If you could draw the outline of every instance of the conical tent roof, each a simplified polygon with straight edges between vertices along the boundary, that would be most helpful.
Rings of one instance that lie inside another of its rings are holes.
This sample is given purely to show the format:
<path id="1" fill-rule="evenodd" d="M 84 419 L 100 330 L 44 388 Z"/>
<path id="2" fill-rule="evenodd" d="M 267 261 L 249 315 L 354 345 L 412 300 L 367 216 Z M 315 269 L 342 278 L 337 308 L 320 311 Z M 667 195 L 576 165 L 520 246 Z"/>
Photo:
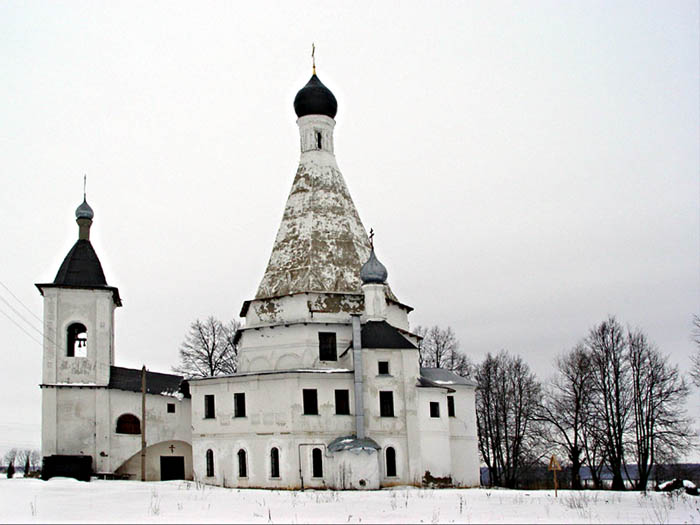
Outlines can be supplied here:
<path id="1" fill-rule="evenodd" d="M 319 165 L 312 161 L 302 162 L 297 171 L 268 264 L 255 298 L 273 297 L 302 292 L 326 292 L 359 293 L 361 289 L 360 269 L 370 254 L 370 243 L 341 173 L 335 166 L 329 164 Z"/>

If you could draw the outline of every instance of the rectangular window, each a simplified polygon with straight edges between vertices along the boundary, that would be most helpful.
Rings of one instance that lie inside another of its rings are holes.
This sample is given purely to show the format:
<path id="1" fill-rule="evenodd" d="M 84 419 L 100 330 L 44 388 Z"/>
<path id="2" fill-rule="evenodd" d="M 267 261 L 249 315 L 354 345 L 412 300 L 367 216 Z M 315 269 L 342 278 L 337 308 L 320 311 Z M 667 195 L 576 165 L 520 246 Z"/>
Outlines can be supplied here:
<path id="1" fill-rule="evenodd" d="M 440 416 L 440 409 L 439 402 L 430 402 L 430 417 L 433 418 L 439 418 Z"/>
<path id="2" fill-rule="evenodd" d="M 215 395 L 204 395 L 204 418 L 215 418 Z"/>
<path id="3" fill-rule="evenodd" d="M 380 417 L 394 417 L 393 391 L 379 391 L 380 401 Z"/>
<path id="4" fill-rule="evenodd" d="M 389 375 L 389 362 L 387 361 L 379 361 L 378 364 L 378 374 L 381 375 Z"/>
<path id="5" fill-rule="evenodd" d="M 234 393 L 234 417 L 246 417 L 245 393 Z"/>
<path id="6" fill-rule="evenodd" d="M 335 397 L 336 415 L 350 415 L 349 390 L 335 390 Z"/>
<path id="7" fill-rule="evenodd" d="M 175 413 L 176 410 L 175 405 L 176 407 L 175 403 L 167 403 L 167 413 Z"/>
<path id="8" fill-rule="evenodd" d="M 315 389 L 303 389 L 303 411 L 304 415 L 318 415 L 317 390 Z"/>
<path id="9" fill-rule="evenodd" d="M 337 357 L 336 334 L 327 332 L 319 332 L 319 359 L 322 361 L 337 361 Z"/>
<path id="10" fill-rule="evenodd" d="M 455 417 L 454 396 L 447 396 L 448 417 Z"/>

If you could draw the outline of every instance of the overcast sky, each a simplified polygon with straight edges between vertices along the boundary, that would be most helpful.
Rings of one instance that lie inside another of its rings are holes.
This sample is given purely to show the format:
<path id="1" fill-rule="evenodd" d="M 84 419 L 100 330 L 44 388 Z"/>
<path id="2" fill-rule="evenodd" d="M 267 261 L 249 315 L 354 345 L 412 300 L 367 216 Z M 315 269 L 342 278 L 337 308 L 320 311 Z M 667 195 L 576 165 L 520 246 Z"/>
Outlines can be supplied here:
<path id="1" fill-rule="evenodd" d="M 253 298 L 267 263 L 300 154 L 292 100 L 311 75 L 310 42 L 316 42 L 318 75 L 337 97 L 336 156 L 365 227 L 376 230 L 377 256 L 388 268 L 391 287 L 401 301 L 413 306 L 412 325 L 453 326 L 465 352 L 475 360 L 503 348 L 523 356 L 543 380 L 551 374 L 553 357 L 571 347 L 608 314 L 645 331 L 684 371 L 689 365 L 691 320 L 700 310 L 699 19 L 697 1 L 626 2 L 277 2 L 1 2 L 0 9 L 0 219 L 2 238 L 0 281 L 40 318 L 43 302 L 33 283 L 50 282 L 78 235 L 73 212 L 82 199 L 82 174 L 88 174 L 88 200 L 96 214 L 90 235 L 110 285 L 118 287 L 125 303 L 116 313 L 116 364 L 167 372 L 176 363 L 178 347 L 191 320 L 213 315 L 222 319 L 237 317 L 243 301 Z M 41 336 L 11 310 L 6 300 L 39 330 L 41 324 L 0 285 L 1 378 L 0 385 L 0 448 L 40 445 Z M 700 413 L 697 390 L 688 409 Z"/>

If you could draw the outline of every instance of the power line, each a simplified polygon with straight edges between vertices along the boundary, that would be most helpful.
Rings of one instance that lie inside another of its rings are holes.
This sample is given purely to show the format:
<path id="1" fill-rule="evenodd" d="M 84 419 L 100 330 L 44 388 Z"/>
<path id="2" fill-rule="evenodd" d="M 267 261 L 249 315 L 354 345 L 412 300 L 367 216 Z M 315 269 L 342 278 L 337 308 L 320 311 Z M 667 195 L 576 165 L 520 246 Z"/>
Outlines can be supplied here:
<path id="1" fill-rule="evenodd" d="M 16 296 L 14 294 L 2 281 L 0 281 L 0 285 L 16 300 L 34 317 L 40 322 L 43 322 L 41 318 L 40 318 Z"/>
<path id="2" fill-rule="evenodd" d="M 16 315 L 26 323 L 28 327 L 32 328 L 36 332 L 44 339 L 50 343 L 56 348 L 57 346 L 54 340 L 50 337 L 44 334 L 42 330 L 38 329 L 3 297 L 0 294 L 0 300 L 6 304 L 12 311 Z M 9 318 L 15 324 L 20 328 L 20 325 L 12 319 L 9 316 L 6 312 L 3 312 L 4 315 Z M 5 287 L 11 295 L 16 298 L 9 289 L 5 285 Z M 34 314 L 30 310 L 30 313 Z M 25 330 L 25 333 L 29 334 Z M 26 305 L 22 305 L 26 307 L 27 309 Z"/>
<path id="3" fill-rule="evenodd" d="M 31 328 L 38 333 L 43 337 L 43 332 L 37 328 L 29 321 L 16 309 L 0 294 L 0 300 L 6 304 L 11 310 Z"/>
<path id="4" fill-rule="evenodd" d="M 4 315 L 23 332 L 29 337 L 43 347 L 43 346 L 42 342 L 37 339 L 31 334 L 28 332 L 18 323 L 4 311 L 0 308 L 0 312 Z"/>

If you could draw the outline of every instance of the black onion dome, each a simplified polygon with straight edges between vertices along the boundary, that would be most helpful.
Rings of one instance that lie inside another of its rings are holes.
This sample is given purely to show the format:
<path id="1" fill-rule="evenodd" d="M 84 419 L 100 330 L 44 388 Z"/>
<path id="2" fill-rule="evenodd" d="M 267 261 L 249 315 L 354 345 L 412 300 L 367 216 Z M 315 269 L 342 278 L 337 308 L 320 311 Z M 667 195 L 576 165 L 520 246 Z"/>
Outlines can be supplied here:
<path id="1" fill-rule="evenodd" d="M 337 102 L 335 97 L 331 91 L 322 83 L 315 73 L 308 82 L 297 94 L 294 101 L 294 108 L 298 117 L 302 117 L 308 115 L 325 115 L 334 119 L 337 112 Z"/>
<path id="2" fill-rule="evenodd" d="M 363 284 L 385 284 L 388 274 L 386 267 L 377 259 L 373 247 L 370 256 L 366 263 L 362 267 L 360 271 L 360 277 Z"/>

